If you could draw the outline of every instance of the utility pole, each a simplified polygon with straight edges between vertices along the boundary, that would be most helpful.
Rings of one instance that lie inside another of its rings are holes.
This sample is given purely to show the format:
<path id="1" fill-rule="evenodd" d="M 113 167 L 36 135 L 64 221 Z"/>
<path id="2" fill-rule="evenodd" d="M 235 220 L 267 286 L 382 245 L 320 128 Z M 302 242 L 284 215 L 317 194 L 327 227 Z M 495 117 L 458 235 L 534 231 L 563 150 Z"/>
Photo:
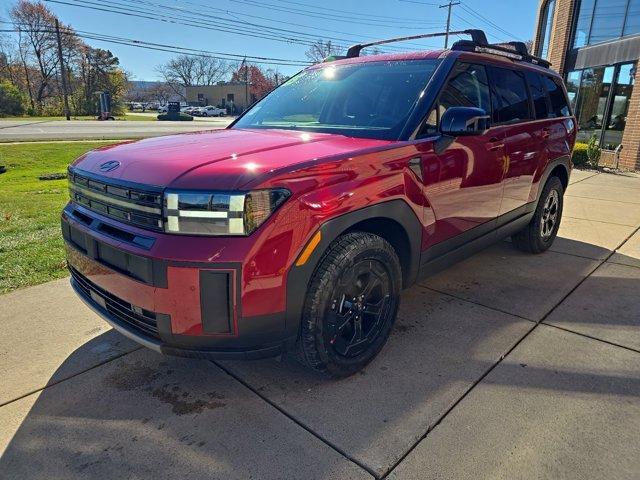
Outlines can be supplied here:
<path id="1" fill-rule="evenodd" d="M 454 2 L 451 0 L 449 0 L 449 3 L 444 5 L 440 5 L 439 8 L 448 8 L 447 20 L 446 25 L 446 31 L 444 48 L 447 49 L 448 45 L 450 26 L 451 12 L 452 6 L 458 5 L 460 4 L 459 0 L 458 2 Z"/>
<path id="2" fill-rule="evenodd" d="M 248 91 L 249 81 L 248 70 L 248 66 L 246 62 L 246 56 L 243 61 L 244 66 L 245 86 L 245 111 L 247 110 L 249 105 L 248 100 Z"/>
<path id="3" fill-rule="evenodd" d="M 59 59 L 62 88 L 63 89 L 64 111 L 67 120 L 70 120 L 70 113 L 68 100 L 67 81 L 65 73 L 65 69 L 64 65 L 62 48 L 61 37 L 58 19 L 56 18 L 55 22 L 55 26 L 57 38 L 58 55 Z"/>

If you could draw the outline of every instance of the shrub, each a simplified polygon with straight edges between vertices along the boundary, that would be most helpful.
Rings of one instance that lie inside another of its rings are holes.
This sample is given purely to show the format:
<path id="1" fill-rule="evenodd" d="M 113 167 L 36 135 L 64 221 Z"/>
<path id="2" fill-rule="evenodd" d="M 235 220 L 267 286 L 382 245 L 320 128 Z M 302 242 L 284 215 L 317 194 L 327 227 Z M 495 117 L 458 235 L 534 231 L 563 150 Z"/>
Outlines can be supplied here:
<path id="1" fill-rule="evenodd" d="M 14 85 L 7 81 L 2 81 L 0 84 L 0 117 L 8 115 L 21 115 L 24 113 L 23 98 L 18 88 Z"/>
<path id="2" fill-rule="evenodd" d="M 595 135 L 590 138 L 588 143 L 586 152 L 588 159 L 589 165 L 594 168 L 598 166 L 599 160 L 601 156 L 601 148 L 598 143 L 596 136 Z"/>
<path id="3" fill-rule="evenodd" d="M 191 121 L 193 120 L 193 116 L 187 114 L 182 112 L 180 112 L 179 116 L 177 119 L 167 113 L 158 115 L 157 119 L 161 121 L 175 120 L 182 121 Z"/>
<path id="4" fill-rule="evenodd" d="M 572 159 L 574 166 L 578 167 L 581 166 L 588 166 L 589 162 L 589 159 L 587 155 L 587 149 L 588 145 L 585 143 L 576 143 L 573 150 Z"/>

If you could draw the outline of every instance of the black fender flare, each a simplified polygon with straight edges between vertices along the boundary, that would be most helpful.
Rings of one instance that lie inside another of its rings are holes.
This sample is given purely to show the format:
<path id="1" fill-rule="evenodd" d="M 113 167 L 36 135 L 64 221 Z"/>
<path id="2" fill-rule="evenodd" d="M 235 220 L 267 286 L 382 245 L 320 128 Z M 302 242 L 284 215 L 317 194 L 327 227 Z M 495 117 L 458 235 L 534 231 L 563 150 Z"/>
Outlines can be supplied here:
<path id="1" fill-rule="evenodd" d="M 355 225 L 363 221 L 378 218 L 388 219 L 399 223 L 405 230 L 409 242 L 410 254 L 404 285 L 408 286 L 415 282 L 419 270 L 422 235 L 422 224 L 412 208 L 404 200 L 396 199 L 375 204 L 330 219 L 320 225 L 321 238 L 320 242 L 304 265 L 298 266 L 294 263 L 288 272 L 286 284 L 286 304 L 285 325 L 288 336 L 296 335 L 299 327 L 304 303 L 311 278 L 318 264 L 329 246 L 335 239 Z"/>
<path id="2" fill-rule="evenodd" d="M 540 179 L 538 190 L 536 196 L 536 205 L 539 200 L 545 185 L 550 176 L 552 171 L 556 169 L 556 167 L 560 166 L 564 167 L 568 183 L 572 169 L 572 163 L 570 155 L 564 155 L 549 162 L 546 167 Z"/>

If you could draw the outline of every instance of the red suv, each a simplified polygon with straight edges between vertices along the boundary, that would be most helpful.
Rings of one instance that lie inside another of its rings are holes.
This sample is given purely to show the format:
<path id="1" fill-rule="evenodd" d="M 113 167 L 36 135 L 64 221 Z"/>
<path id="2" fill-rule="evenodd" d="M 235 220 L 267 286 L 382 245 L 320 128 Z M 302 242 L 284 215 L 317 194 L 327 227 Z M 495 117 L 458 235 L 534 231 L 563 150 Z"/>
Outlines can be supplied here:
<path id="1" fill-rule="evenodd" d="M 547 250 L 554 240 L 562 216 L 563 194 L 568 184 L 576 127 L 561 78 L 543 60 L 530 56 L 522 43 L 488 44 L 482 31 L 470 30 L 471 40 L 459 40 L 450 50 L 359 57 L 363 44 L 352 47 L 346 56 L 309 67 L 263 98 L 226 129 L 161 137 L 100 148 L 82 156 L 69 169 L 71 199 L 61 217 L 73 287 L 82 299 L 123 334 L 161 353 L 212 358 L 258 358 L 294 350 L 306 365 L 338 377 L 352 374 L 368 363 L 383 347 L 394 324 L 403 287 L 510 235 L 516 248 L 536 254 Z"/>

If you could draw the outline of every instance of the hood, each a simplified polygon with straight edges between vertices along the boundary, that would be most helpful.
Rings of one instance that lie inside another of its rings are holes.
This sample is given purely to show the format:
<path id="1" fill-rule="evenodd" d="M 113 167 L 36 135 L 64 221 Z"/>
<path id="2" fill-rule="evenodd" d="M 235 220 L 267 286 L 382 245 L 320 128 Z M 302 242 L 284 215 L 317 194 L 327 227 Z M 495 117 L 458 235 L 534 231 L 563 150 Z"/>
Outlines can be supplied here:
<path id="1" fill-rule="evenodd" d="M 324 157 L 345 154 L 358 150 L 387 145 L 389 141 L 350 138 L 340 135 L 282 130 L 226 129 L 222 130 L 198 132 L 146 139 L 103 147 L 92 151 L 79 158 L 74 164 L 78 169 L 106 177 L 157 186 L 171 186 L 177 188 L 202 188 L 235 189 L 256 178 L 281 169 Z M 101 166 L 106 164 L 113 168 L 109 171 L 102 171 Z"/>

